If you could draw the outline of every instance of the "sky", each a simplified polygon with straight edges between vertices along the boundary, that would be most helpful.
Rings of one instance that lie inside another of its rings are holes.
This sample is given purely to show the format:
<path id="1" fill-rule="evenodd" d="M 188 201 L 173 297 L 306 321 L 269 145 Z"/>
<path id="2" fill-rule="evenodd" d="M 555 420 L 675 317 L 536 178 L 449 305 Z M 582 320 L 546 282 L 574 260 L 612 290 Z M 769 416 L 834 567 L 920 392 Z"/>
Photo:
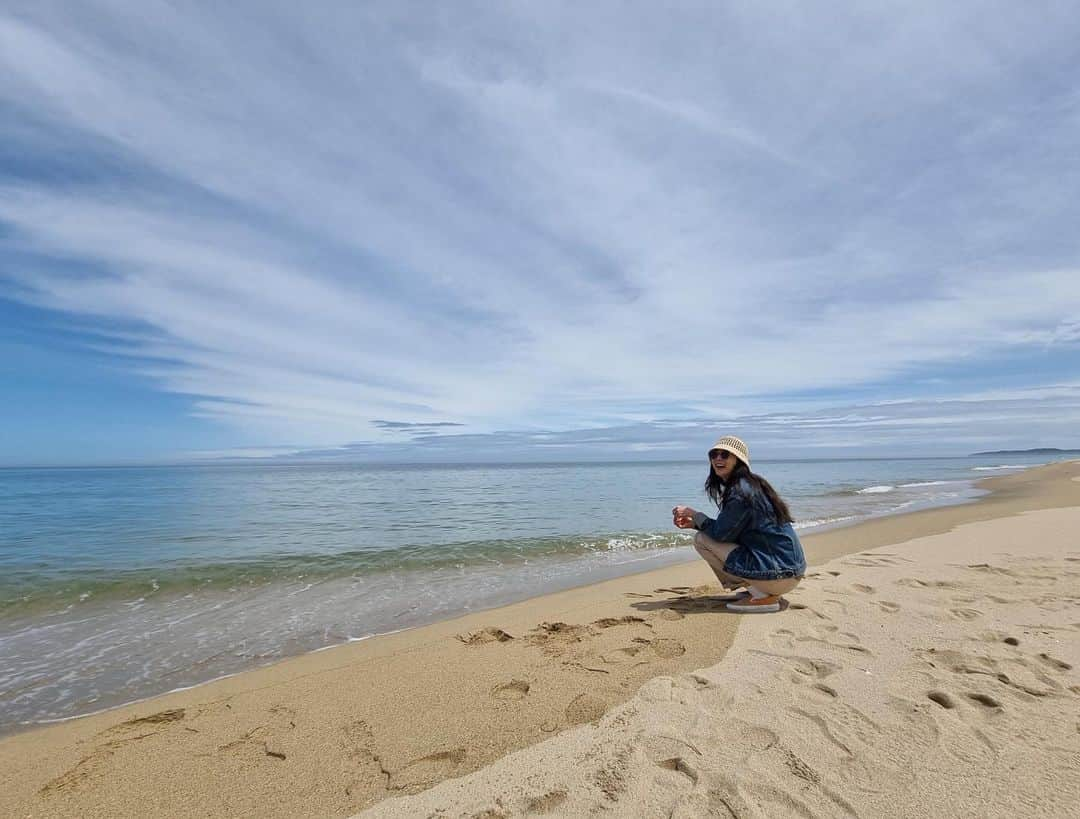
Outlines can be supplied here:
<path id="1" fill-rule="evenodd" d="M 741 434 L 758 457 L 954 455 L 978 450 L 1080 445 L 1080 16 L 1075 2 L 908 2 L 498 3 L 53 2 L 0 0 L 0 465 L 160 462 L 227 458 L 401 460 L 553 460 L 698 457 L 720 434 Z"/>

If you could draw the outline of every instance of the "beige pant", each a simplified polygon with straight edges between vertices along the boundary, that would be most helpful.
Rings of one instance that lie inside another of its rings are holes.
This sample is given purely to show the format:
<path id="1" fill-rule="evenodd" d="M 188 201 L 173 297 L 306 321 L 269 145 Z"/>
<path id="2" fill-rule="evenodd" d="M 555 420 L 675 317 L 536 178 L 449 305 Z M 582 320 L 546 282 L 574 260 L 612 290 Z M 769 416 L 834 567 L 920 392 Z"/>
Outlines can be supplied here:
<path id="1" fill-rule="evenodd" d="M 768 595 L 781 595 L 794 589 L 801 582 L 801 577 L 773 580 L 756 580 L 736 577 L 724 571 L 724 564 L 729 554 L 738 546 L 734 543 L 718 542 L 699 531 L 694 538 L 694 545 L 696 550 L 712 569 L 723 587 L 732 588 L 751 585 Z"/>

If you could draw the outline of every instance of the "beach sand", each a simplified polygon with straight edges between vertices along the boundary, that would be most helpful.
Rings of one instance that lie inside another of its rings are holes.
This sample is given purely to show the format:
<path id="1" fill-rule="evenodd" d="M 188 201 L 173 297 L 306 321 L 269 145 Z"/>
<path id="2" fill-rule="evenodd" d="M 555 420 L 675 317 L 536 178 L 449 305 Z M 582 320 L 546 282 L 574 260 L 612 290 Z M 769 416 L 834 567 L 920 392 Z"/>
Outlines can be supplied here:
<path id="1" fill-rule="evenodd" d="M 935 809 L 955 815 L 1068 816 L 1080 797 L 1080 547 L 1080 461 L 987 480 L 993 494 L 977 503 L 884 518 L 806 538 L 812 575 L 790 596 L 790 607 L 777 615 L 732 615 L 708 596 L 716 587 L 703 561 L 635 575 L 308 655 L 192 689 L 0 740 L 0 816 L 348 816 L 369 807 L 368 816 L 582 816 L 922 816 Z"/>

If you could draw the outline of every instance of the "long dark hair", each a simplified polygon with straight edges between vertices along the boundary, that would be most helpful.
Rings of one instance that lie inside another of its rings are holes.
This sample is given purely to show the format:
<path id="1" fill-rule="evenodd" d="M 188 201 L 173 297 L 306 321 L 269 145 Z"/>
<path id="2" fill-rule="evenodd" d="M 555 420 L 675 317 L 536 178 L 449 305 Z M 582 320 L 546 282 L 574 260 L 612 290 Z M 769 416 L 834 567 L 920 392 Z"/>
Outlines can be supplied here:
<path id="1" fill-rule="evenodd" d="M 726 485 L 734 485 L 741 480 L 745 480 L 754 487 L 761 491 L 771 506 L 779 523 L 792 523 L 793 519 L 788 506 L 765 478 L 752 472 L 741 459 L 736 458 L 736 465 L 729 477 Z M 710 464 L 710 470 L 704 486 L 706 493 L 715 504 L 720 508 L 726 487 L 725 482 L 716 475 Z"/>

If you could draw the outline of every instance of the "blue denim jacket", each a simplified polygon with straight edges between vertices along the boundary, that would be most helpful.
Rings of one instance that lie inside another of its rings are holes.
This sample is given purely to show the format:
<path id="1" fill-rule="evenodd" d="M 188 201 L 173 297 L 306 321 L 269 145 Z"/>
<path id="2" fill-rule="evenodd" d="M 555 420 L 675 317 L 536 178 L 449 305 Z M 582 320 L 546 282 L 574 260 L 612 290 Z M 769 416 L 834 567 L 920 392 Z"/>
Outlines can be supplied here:
<path id="1" fill-rule="evenodd" d="M 775 580 L 804 576 L 806 569 L 806 561 L 800 540 L 791 524 L 779 522 L 771 504 L 762 491 L 743 479 L 725 490 L 718 516 L 715 520 L 699 512 L 694 519 L 694 526 L 716 541 L 738 544 L 725 560 L 724 571 L 734 576 L 754 580 Z"/>

